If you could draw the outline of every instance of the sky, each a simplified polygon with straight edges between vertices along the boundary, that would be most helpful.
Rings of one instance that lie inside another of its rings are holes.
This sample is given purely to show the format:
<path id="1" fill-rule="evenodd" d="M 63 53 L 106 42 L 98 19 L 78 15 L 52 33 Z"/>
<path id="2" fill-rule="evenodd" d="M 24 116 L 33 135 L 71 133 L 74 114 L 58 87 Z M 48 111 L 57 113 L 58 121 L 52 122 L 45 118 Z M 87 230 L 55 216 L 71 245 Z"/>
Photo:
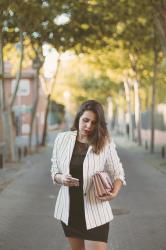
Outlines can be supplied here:
<path id="1" fill-rule="evenodd" d="M 43 53 L 45 57 L 44 68 L 44 74 L 46 78 L 52 78 L 56 69 L 57 65 L 58 53 L 56 49 L 55 48 L 51 48 L 49 45 L 45 44 L 43 47 Z M 62 63 L 68 63 L 75 55 L 71 52 L 67 51 L 69 52 L 62 53 L 61 57 L 60 58 Z"/>

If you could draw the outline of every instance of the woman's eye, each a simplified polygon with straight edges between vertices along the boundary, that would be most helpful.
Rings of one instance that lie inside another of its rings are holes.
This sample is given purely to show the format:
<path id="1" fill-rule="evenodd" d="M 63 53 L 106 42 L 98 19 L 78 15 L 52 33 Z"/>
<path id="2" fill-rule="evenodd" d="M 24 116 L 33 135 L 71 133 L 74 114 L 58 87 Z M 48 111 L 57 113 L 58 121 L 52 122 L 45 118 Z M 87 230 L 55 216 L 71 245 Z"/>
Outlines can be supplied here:
<path id="1" fill-rule="evenodd" d="M 88 122 L 88 119 L 83 119 L 84 122 Z"/>
<path id="2" fill-rule="evenodd" d="M 84 122 L 86 123 L 89 122 L 89 119 L 84 118 L 83 121 Z M 91 123 L 93 126 L 96 125 L 96 121 L 92 121 Z"/>

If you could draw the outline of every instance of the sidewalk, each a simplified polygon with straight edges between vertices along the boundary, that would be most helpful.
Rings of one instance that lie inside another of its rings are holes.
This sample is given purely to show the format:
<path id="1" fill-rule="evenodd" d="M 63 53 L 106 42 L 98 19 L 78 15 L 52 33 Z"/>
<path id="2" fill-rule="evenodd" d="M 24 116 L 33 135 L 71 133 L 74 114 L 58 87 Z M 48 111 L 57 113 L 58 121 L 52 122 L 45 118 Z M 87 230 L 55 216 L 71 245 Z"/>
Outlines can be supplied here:
<path id="1" fill-rule="evenodd" d="M 27 156 L 21 159 L 21 161 L 16 162 L 12 163 L 6 162 L 5 161 L 4 166 L 1 170 L 0 168 L 0 193 L 14 180 L 19 176 L 22 175 L 23 171 L 25 171 L 32 163 L 34 161 L 38 158 L 40 158 L 40 155 L 42 155 L 44 150 L 45 151 L 49 149 L 47 147 L 43 148 L 39 148 L 38 152 Z"/>
<path id="2" fill-rule="evenodd" d="M 145 162 L 152 167 L 153 167 L 158 170 L 163 174 L 166 175 L 166 157 L 164 158 L 161 157 L 161 153 L 157 152 L 151 154 L 148 149 L 147 151 L 144 146 L 140 146 L 138 145 L 134 142 L 130 141 L 124 136 L 117 135 L 113 135 L 114 140 L 118 147 L 121 147 L 127 150 L 129 154 L 135 155 L 139 155 L 139 158 Z"/>
<path id="3" fill-rule="evenodd" d="M 55 130 L 51 131 L 48 131 L 48 142 L 46 147 L 40 147 L 36 153 L 29 155 L 21 159 L 22 160 L 14 163 L 10 163 L 6 162 L 4 163 L 4 167 L 1 169 L 0 167 L 0 193 L 15 179 L 20 175 L 22 174 L 22 170 L 23 172 L 31 163 L 32 165 L 33 160 L 36 160 L 39 156 L 43 154 L 43 151 L 48 151 L 50 146 L 52 147 L 56 136 L 59 131 L 60 133 L 60 130 Z M 16 145 L 21 147 L 27 145 L 27 138 L 25 137 L 17 137 Z"/>

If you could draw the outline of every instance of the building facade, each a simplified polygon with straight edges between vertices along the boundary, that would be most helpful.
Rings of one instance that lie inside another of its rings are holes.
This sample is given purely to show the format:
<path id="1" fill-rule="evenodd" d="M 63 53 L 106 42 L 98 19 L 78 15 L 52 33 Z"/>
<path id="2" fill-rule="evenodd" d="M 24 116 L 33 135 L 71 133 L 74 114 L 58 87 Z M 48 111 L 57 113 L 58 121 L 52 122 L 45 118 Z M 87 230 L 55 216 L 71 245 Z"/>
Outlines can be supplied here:
<path id="1" fill-rule="evenodd" d="M 13 111 L 13 118 L 15 125 L 15 132 L 16 136 L 28 137 L 30 130 L 31 114 L 36 95 L 36 83 L 35 79 L 36 75 L 36 71 L 32 68 L 28 68 L 23 70 L 15 102 L 12 109 Z M 40 83 L 39 94 L 39 98 L 36 115 L 35 117 L 33 133 L 36 138 L 36 134 L 37 134 L 39 142 L 40 142 L 43 131 L 44 121 L 45 112 L 47 103 L 46 96 L 42 88 L 41 84 Z M 10 64 L 6 62 L 5 67 L 5 94 L 6 102 L 8 103 L 10 102 L 13 95 L 16 84 L 16 81 L 15 76 L 12 75 L 12 68 Z"/>

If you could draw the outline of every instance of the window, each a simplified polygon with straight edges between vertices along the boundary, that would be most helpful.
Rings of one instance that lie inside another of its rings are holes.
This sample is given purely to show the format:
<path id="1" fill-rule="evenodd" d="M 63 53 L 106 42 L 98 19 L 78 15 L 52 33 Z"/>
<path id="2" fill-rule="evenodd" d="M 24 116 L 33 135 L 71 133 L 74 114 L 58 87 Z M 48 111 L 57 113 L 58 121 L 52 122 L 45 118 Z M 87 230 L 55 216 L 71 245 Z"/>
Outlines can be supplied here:
<path id="1" fill-rule="evenodd" d="M 30 95 L 30 81 L 27 79 L 21 79 L 19 84 L 19 88 L 17 92 L 17 96 L 26 96 Z M 13 95 L 16 85 L 16 80 L 14 80 L 16 79 L 12 80 L 11 87 L 11 91 Z"/>

